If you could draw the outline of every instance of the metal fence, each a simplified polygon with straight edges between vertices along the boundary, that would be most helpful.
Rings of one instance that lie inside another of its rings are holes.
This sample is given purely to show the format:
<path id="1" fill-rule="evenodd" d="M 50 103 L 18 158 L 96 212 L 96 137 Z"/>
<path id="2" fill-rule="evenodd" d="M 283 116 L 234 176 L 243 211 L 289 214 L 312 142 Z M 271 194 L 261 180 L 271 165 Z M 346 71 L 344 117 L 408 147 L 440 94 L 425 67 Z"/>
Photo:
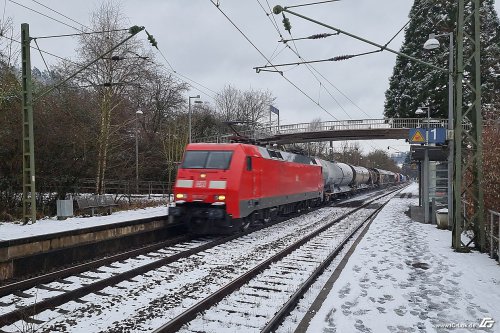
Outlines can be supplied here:
<path id="1" fill-rule="evenodd" d="M 497 261 L 500 261 L 500 213 L 496 212 L 497 211 L 488 210 L 489 214 L 489 228 L 486 229 L 489 234 L 490 246 L 490 258 L 496 258 Z"/>
<path id="2" fill-rule="evenodd" d="M 135 180 L 104 180 L 103 185 L 103 193 L 129 195 L 146 195 L 150 196 L 155 195 L 161 195 L 165 196 L 170 193 L 172 185 L 167 182 L 159 181 L 140 181 L 136 182 Z M 64 189 L 66 193 L 71 193 L 75 195 L 90 193 L 95 193 L 96 187 L 96 180 L 91 178 L 84 178 L 76 180 L 72 180 L 71 182 L 55 179 L 40 177 L 38 185 L 40 191 L 57 193 Z"/>

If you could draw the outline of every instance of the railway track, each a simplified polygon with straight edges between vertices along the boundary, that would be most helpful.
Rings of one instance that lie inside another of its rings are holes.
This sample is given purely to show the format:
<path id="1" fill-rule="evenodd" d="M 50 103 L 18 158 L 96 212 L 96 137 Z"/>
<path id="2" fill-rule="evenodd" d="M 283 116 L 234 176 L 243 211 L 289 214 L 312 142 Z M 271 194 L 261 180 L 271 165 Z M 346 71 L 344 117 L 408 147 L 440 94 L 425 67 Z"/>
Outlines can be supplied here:
<path id="1" fill-rule="evenodd" d="M 165 249 L 158 247 L 147 251 L 122 254 L 120 258 L 107 258 L 100 262 L 100 266 L 96 263 L 80 265 L 73 271 L 69 270 L 20 282 L 16 286 L 12 285 L 0 287 L 0 329 L 6 332 L 14 331 L 26 323 L 39 327 L 40 332 L 50 331 L 55 327 L 64 331 L 64 327 L 68 327 L 69 331 L 73 331 L 70 323 L 78 319 L 60 320 L 74 310 L 75 318 L 88 316 L 88 314 L 110 309 L 124 295 L 137 295 L 137 290 L 146 291 L 150 286 L 159 287 L 166 281 L 179 282 L 181 291 L 180 296 L 175 294 L 175 286 L 169 295 L 173 297 L 173 302 L 168 302 L 167 310 L 175 314 L 178 309 L 196 302 L 196 296 L 190 301 L 190 290 L 204 289 L 210 286 L 219 287 L 214 281 L 219 276 L 225 283 L 228 277 L 236 276 L 240 273 L 235 267 L 245 268 L 253 262 L 245 256 L 233 262 L 231 258 L 226 258 L 227 264 L 221 263 L 220 255 L 216 260 L 208 258 L 218 253 L 231 253 L 231 249 L 238 246 L 245 247 L 249 241 L 257 244 L 254 261 L 261 261 L 270 252 L 278 250 L 293 241 L 292 234 L 318 228 L 333 211 L 322 213 L 318 211 L 310 214 L 317 214 L 318 219 L 302 226 L 298 223 L 288 229 L 287 237 L 268 237 L 259 242 L 255 242 L 254 232 L 225 238 L 198 240 L 178 239 L 185 243 L 170 246 Z M 146 310 L 152 306 L 143 305 L 139 315 L 132 314 L 132 319 L 113 322 L 107 327 L 119 327 L 132 328 L 145 317 L 151 317 Z M 205 274 L 199 282 L 191 281 L 193 272 L 200 272 L 196 265 L 202 265 L 203 259 L 207 262 L 214 261 L 219 262 L 200 269 L 212 274 Z M 347 214 L 353 210 L 347 207 L 333 209 L 337 215 Z M 165 297 L 153 298 L 152 304 L 165 304 Z M 175 278 L 179 275 L 187 280 L 180 282 Z M 8 294 L 12 289 L 23 290 Z M 104 306 L 99 304 L 105 298 Z"/>
<path id="2" fill-rule="evenodd" d="M 307 291 L 311 285 L 353 237 L 359 233 L 360 229 L 364 229 L 371 220 L 389 200 L 385 198 L 370 201 L 348 213 L 341 216 L 294 243 L 229 283 L 159 328 L 154 333 L 183 332 L 220 332 L 222 328 L 228 332 L 237 330 L 261 332 L 271 332 L 275 330 Z M 269 314 L 276 314 L 270 318 Z"/>

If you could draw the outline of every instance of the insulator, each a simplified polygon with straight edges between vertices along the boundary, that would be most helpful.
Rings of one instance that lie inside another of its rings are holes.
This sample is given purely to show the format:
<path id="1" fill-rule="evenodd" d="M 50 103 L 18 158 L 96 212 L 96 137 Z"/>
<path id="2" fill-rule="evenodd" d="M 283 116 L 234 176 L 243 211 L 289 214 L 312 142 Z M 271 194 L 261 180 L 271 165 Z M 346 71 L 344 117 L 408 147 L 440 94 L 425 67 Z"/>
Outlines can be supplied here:
<path id="1" fill-rule="evenodd" d="M 157 48 L 157 43 L 153 36 L 154 35 L 150 35 L 149 34 L 148 39 L 152 45 L 153 46 Z"/>
<path id="2" fill-rule="evenodd" d="M 310 39 L 316 39 L 325 38 L 333 35 L 334 34 L 324 33 L 320 33 L 322 34 L 317 34 L 307 37 Z"/>
<path id="3" fill-rule="evenodd" d="M 349 59 L 353 57 L 353 55 L 340 55 L 342 56 L 337 56 L 332 59 L 335 61 L 340 61 Z"/>
<path id="4" fill-rule="evenodd" d="M 282 22 L 283 22 L 285 30 L 289 32 L 291 31 L 291 26 L 290 22 L 288 18 L 284 17 Z"/>
<path id="5" fill-rule="evenodd" d="M 147 37 L 148 35 L 148 40 L 151 44 L 153 46 L 157 48 L 158 48 L 158 46 L 157 42 L 154 37 L 154 36 L 150 34 L 146 31 Z"/>

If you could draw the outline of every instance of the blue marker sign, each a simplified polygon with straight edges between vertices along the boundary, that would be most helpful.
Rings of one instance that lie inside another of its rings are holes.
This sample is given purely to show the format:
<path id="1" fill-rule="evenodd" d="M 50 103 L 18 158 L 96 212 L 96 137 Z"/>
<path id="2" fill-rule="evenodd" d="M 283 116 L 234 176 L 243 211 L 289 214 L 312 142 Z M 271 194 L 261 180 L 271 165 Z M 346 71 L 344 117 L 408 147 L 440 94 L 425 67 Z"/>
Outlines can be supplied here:
<path id="1" fill-rule="evenodd" d="M 422 144 L 426 143 L 426 132 L 428 132 L 428 143 L 440 144 L 444 144 L 446 140 L 446 128 L 431 128 L 427 129 L 423 128 L 414 128 L 410 129 L 409 136 L 409 143 L 418 143 Z"/>

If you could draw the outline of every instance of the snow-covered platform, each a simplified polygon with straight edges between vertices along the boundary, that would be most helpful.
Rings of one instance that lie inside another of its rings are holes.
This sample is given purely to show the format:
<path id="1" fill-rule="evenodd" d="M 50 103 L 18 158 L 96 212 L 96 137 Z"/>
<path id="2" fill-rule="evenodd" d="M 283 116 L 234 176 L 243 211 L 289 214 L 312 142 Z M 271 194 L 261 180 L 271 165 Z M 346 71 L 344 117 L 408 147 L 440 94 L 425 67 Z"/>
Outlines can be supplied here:
<path id="1" fill-rule="evenodd" d="M 115 213 L 107 216 L 97 216 L 86 218 L 71 218 L 61 221 L 54 218 L 41 220 L 34 224 L 25 225 L 12 223 L 0 223 L 0 281 L 37 274 L 50 268 L 55 268 L 92 258 L 110 252 L 130 248 L 131 244 L 140 244 L 145 241 L 152 242 L 163 240 L 170 233 L 167 215 L 167 206 Z"/>
<path id="2" fill-rule="evenodd" d="M 412 184 L 401 193 L 412 193 L 411 197 L 398 195 L 391 200 L 373 222 L 364 238 L 360 242 L 321 306 L 313 316 L 309 313 L 301 322 L 302 332 L 307 326 L 307 332 L 374 332 L 468 332 L 482 330 L 489 332 L 500 332 L 500 266 L 485 254 L 477 253 L 455 253 L 451 248 L 451 231 L 437 229 L 435 225 L 422 224 L 411 220 L 406 214 L 410 206 L 418 202 L 418 184 Z"/>
<path id="3" fill-rule="evenodd" d="M 26 238 L 71 231 L 126 222 L 141 219 L 165 216 L 168 214 L 168 207 L 164 205 L 162 206 L 126 211 L 122 211 L 116 212 L 110 215 L 87 217 L 72 217 L 65 220 L 58 220 L 57 217 L 46 218 L 39 220 L 33 224 L 23 225 L 19 223 L 0 222 L 0 242 L 23 238 Z"/>

